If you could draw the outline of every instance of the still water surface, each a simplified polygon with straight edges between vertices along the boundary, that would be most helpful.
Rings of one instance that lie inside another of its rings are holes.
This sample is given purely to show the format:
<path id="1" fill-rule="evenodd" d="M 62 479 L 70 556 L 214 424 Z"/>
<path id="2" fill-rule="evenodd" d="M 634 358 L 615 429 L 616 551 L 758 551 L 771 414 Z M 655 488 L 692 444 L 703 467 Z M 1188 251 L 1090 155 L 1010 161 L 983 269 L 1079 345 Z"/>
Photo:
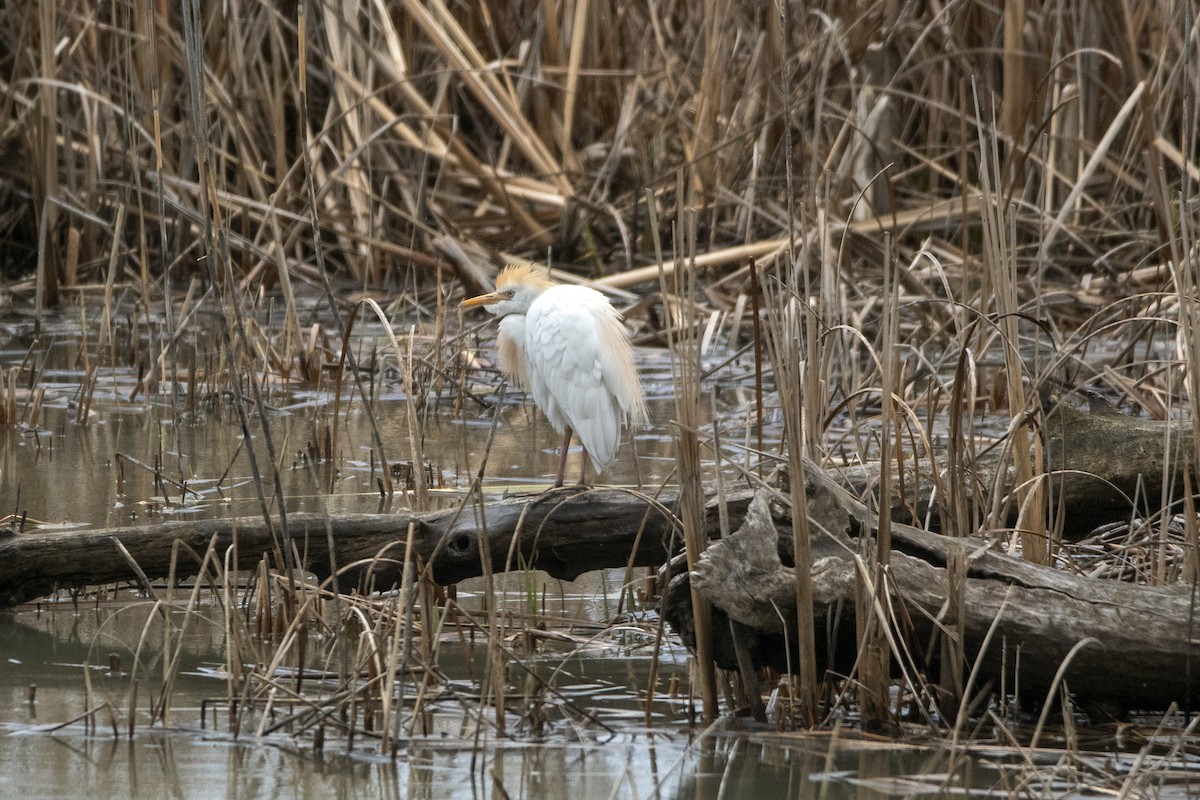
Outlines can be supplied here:
<path id="1" fill-rule="evenodd" d="M 650 681 L 652 609 L 638 608 L 619 571 L 588 575 L 572 584 L 534 577 L 541 612 L 573 621 L 575 639 L 529 659 L 539 673 L 553 674 L 558 714 L 538 726 L 513 716 L 506 738 L 470 720 L 451 691 L 390 758 L 368 743 L 331 738 L 319 752 L 308 735 L 230 733 L 220 718 L 227 704 L 225 635 L 218 614 L 199 609 L 187 627 L 166 723 L 149 724 L 149 709 L 162 683 L 161 635 L 149 604 L 134 591 L 119 589 L 72 604 L 68 599 L 0 612 L 0 797 L 297 798 L 738 798 L 952 796 L 1011 796 L 1014 790 L 995 761 L 951 756 L 939 745 L 906 745 L 835 734 L 792 736 L 761 730 L 747 736 L 696 728 L 687 692 L 687 654 L 669 636 L 658 657 L 654 705 L 644 708 Z M 34 336 L 26 320 L 8 323 L 0 340 L 0 369 L 34 361 L 42 410 L 36 425 L 0 427 L 0 514 L 14 514 L 39 527 L 120 526 L 190 516 L 223 517 L 258 513 L 241 434 L 226 393 L 217 390 L 184 410 L 139 385 L 140 368 L 111 350 L 107 360 L 85 350 L 77 326 L 65 319 Z M 488 490 L 540 488 L 554 469 L 556 436 L 526 398 L 510 393 L 501 406 L 485 374 L 464 398 L 444 387 L 421 398 L 426 410 L 424 447 L 439 497 L 456 500 L 480 465 L 489 436 L 495 434 L 487 465 Z M 366 414 L 346 389 L 332 492 L 323 490 L 328 476 L 305 456 L 332 414 L 330 387 L 272 386 L 266 399 L 289 509 L 374 512 L 382 509 Z M 675 416 L 668 362 L 659 350 L 639 353 L 654 424 L 639 431 L 601 482 L 655 486 L 671 476 L 670 420 Z M 717 410 L 726 458 L 747 465 L 748 434 L 741 411 L 749 397 L 744 370 L 719 373 L 705 385 L 704 411 Z M 372 402 L 392 461 L 408 458 L 407 401 L 396 379 L 372 387 Z M 530 597 L 530 577 L 517 574 L 499 582 L 499 604 L 518 612 Z M 472 691 L 472 650 L 444 662 L 451 690 Z M 606 632 L 622 597 L 650 624 Z M 80 414 L 84 362 L 96 365 L 89 410 Z M 464 584 L 459 600 L 479 607 L 481 586 Z M 107 700 L 115 711 L 97 713 L 92 727 L 79 717 Z M 255 424 L 251 445 L 266 464 L 261 431 Z M 206 364 L 205 342 L 197 338 L 187 343 Z M 166 482 L 138 464 L 160 467 Z"/>
<path id="2" fill-rule="evenodd" d="M 139 702 L 135 734 L 128 737 L 126 716 L 111 721 L 101 716 L 95 731 L 79 722 L 58 727 L 79 715 L 88 703 L 83 671 L 88 670 L 93 702 L 106 698 L 123 708 L 128 697 L 132 651 L 150 612 L 148 603 L 134 601 L 73 609 L 67 604 L 27 607 L 0 615 L 0 637 L 6 657 L 0 671 L 0 797 L 259 798 L 538 798 L 755 797 L 889 797 L 919 789 L 922 794 L 956 793 L 969 786 L 995 787 L 997 774 L 962 758 L 954 766 L 940 750 L 856 740 L 840 742 L 830 753 L 828 736 L 790 737 L 761 731 L 754 737 L 705 734 L 687 724 L 684 704 L 664 703 L 653 729 L 646 728 L 637 702 L 645 681 L 647 660 L 588 656 L 568 665 L 560 683 L 563 692 L 594 712 L 612 732 L 581 722 L 554 725 L 544 734 L 500 738 L 482 728 L 478 740 L 444 706 L 429 735 L 408 737 L 393 760 L 359 744 L 348 753 L 343 740 L 316 752 L 307 737 L 232 735 L 200 723 L 202 700 L 220 706 L 226 688 L 218 673 L 224 656 L 221 631 L 195 624 L 183 645 L 186 653 L 167 726 L 146 727 L 144 701 Z M 145 688 L 161 667 L 151 655 L 144 666 Z M 682 654 L 666 653 L 666 674 L 683 665 Z M 122 656 L 121 670 L 112 675 L 106 666 L 111 652 Z M 29 688 L 36 683 L 36 700 L 29 703 Z"/>

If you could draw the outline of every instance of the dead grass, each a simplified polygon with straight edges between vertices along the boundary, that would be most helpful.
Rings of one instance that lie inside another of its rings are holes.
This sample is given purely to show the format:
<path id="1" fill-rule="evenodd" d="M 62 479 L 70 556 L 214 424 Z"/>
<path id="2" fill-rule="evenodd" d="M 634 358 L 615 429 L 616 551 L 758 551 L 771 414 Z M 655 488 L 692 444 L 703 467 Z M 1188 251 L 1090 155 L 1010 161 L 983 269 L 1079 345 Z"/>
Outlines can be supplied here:
<path id="1" fill-rule="evenodd" d="M 464 4 L 402 0 L 308 6 L 303 19 L 277 4 L 224 5 L 15 1 L 0 8 L 0 259 L 8 300 L 47 315 L 85 295 L 103 297 L 80 388 L 77 421 L 87 423 L 97 364 L 116 361 L 111 329 L 120 310 L 162 324 L 138 390 L 168 392 L 174 414 L 195 413 L 204 396 L 233 390 L 239 426 L 272 442 L 262 387 L 294 381 L 321 386 L 329 366 L 370 410 L 372 388 L 360 378 L 389 363 L 403 378 L 415 504 L 426 504 L 421 397 L 461 392 L 468 343 L 444 304 L 460 282 L 474 290 L 512 256 L 552 263 L 604 288 L 651 298 L 632 313 L 642 343 L 671 343 L 689 366 L 679 374 L 681 457 L 696 476 L 698 376 L 690 347 L 722 334 L 733 350 L 751 341 L 781 404 L 788 452 L 747 447 L 747 463 L 799 465 L 799 453 L 827 461 L 911 463 L 939 489 L 943 519 L 955 534 L 987 533 L 1031 559 L 1155 582 L 1195 578 L 1200 557 L 1194 509 L 1131 524 L 1149 538 L 1128 542 L 1107 531 L 1065 555 L 1054 528 L 1052 483 L 1040 469 L 1037 390 L 1056 380 L 1154 417 L 1199 416 L 1196 232 L 1200 76 L 1191 3 L 881 4 L 786 11 L 762 4 L 582 0 Z M 286 699 L 292 731 L 338 726 L 379 736 L 384 752 L 415 726 L 436 679 L 435 635 L 487 635 L 490 720 L 474 705 L 478 726 L 505 727 L 505 623 L 494 614 L 475 622 L 439 606 L 417 570 L 396 598 L 351 600 L 266 569 L 246 588 L 207 554 L 202 569 L 214 586 L 231 642 L 228 712 L 234 729 L 266 731 L 268 715 L 248 711 Z M 346 288 L 399 295 L 396 305 L 419 319 L 359 370 Z M 308 625 L 336 630 L 329 693 L 316 701 L 278 677 L 281 658 L 302 655 Z M 0 372 L 0 425 L 39 425 L 36 363 Z M 968 468 L 989 435 L 1006 447 L 1018 487 L 982 508 Z M 215 308 L 222 336 L 201 364 L 186 343 L 202 307 Z M 307 286 L 320 291 L 338 329 L 304 328 L 295 295 Z M 278 514 L 280 454 L 270 449 L 256 480 L 263 515 Z M 886 607 L 886 549 L 868 554 L 863 599 Z M 338 459 L 338 408 L 321 420 L 315 462 Z M 377 427 L 373 442 L 381 494 L 391 497 L 389 458 Z M 270 328 L 254 318 L 277 298 L 286 322 Z M 241 655 L 269 639 L 255 671 L 240 674 Z M 410 717 L 398 713 L 404 675 L 415 681 Z M 281 524 L 277 569 L 296 555 Z M 1099 551 L 1119 554 L 1103 568 L 1090 560 Z M 813 721 L 816 695 L 799 704 Z M 705 678 L 706 713 L 717 697 Z"/>
<path id="2" fill-rule="evenodd" d="M 14 277 L 42 264 L 44 290 L 97 280 L 112 252 L 141 291 L 169 266 L 176 278 L 194 272 L 203 217 L 194 125 L 210 148 L 214 188 L 236 272 L 269 287 L 287 278 L 312 281 L 315 221 L 330 269 L 370 286 L 452 266 L 435 248 L 447 237 L 497 263 L 505 253 L 580 265 L 593 274 L 621 272 L 652 260 L 640 205 L 650 188 L 665 222 L 689 205 L 701 213 L 699 255 L 792 235 L 787 213 L 793 202 L 805 206 L 815 234 L 825 217 L 835 227 L 827 244 L 845 253 L 832 276 L 878 286 L 880 230 L 895 228 L 903 264 L 926 243 L 970 268 L 980 241 L 955 219 L 982 194 L 979 128 L 994 135 L 995 205 L 1014 208 L 1014 259 L 1034 281 L 1117 275 L 1147 263 L 1166 262 L 1181 177 L 1198 172 L 1185 126 L 1195 66 L 1183 59 L 1186 4 L 1173 0 L 1097 11 L 1073 1 L 1026 9 L 1024 40 L 990 7 L 968 2 L 932 10 L 872 8 L 797 15 L 784 33 L 772 12 L 735 4 L 646 6 L 611 1 L 564 4 L 553 20 L 519 2 L 460 9 L 437 2 L 312 8 L 302 28 L 278 7 L 252 4 L 231 15 L 208 10 L 197 20 L 201 62 L 189 64 L 179 7 L 126 3 L 35 14 L 36 3 L 5 6 L 0 145 L 9 163 L 0 181 L 3 266 Z M 697 165 L 687 198 L 676 197 L 675 170 L 687 163 Z M 959 202 L 914 224 L 903 216 L 947 199 Z M 304 191 L 306 149 L 317 196 Z M 205 101 L 198 121 L 188 94 L 196 90 Z M 844 222 L 872 221 L 846 232 Z"/>

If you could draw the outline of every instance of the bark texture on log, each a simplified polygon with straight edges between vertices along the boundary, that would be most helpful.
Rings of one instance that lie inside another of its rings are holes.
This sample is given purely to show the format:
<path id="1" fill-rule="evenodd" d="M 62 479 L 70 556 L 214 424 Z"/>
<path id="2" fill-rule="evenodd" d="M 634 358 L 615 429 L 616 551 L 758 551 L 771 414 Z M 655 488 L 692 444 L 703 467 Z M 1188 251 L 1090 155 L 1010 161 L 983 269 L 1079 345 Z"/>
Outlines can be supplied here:
<path id="1" fill-rule="evenodd" d="M 1135 508 L 1133 497 L 1160 498 L 1165 485 L 1173 498 L 1183 496 L 1185 467 L 1195 474 L 1193 434 L 1190 422 L 1149 420 L 1127 416 L 1107 407 L 1085 412 L 1047 397 L 1042 400 L 1048 412 L 1036 427 L 1044 443 L 1043 468 L 1052 505 L 1053 524 L 1059 526 L 1066 541 L 1083 537 L 1104 523 L 1127 520 L 1136 512 L 1146 517 L 1159 509 Z M 891 516 L 895 521 L 929 527 L 939 531 L 949 527 L 943 520 L 954 518 L 942 505 L 947 498 L 934 496 L 935 483 L 927 460 L 911 460 L 901 483 L 904 492 L 890 501 Z M 968 494 L 974 501 L 971 513 L 977 519 L 985 519 L 992 501 L 992 490 L 997 487 L 1003 497 L 1012 491 L 1011 460 L 1000 447 L 973 460 L 967 471 L 967 481 L 976 489 Z M 865 464 L 838 469 L 836 475 L 857 495 L 877 494 L 879 464 Z M 1008 502 L 1000 524 L 1016 522 L 1016 509 Z M 1164 460 L 1164 443 L 1170 441 L 1173 452 Z"/>
<path id="2" fill-rule="evenodd" d="M 399 583 L 410 524 L 413 529 L 414 552 L 439 583 L 451 583 L 482 574 L 481 548 L 486 546 L 493 571 L 533 566 L 557 577 L 570 580 L 587 571 L 627 565 L 656 566 L 666 559 L 675 520 L 663 506 L 631 492 L 570 488 L 451 510 L 426 513 L 321 515 L 296 513 L 288 516 L 291 540 L 303 567 L 323 579 L 337 566 L 340 588 L 384 589 Z M 273 534 L 260 516 L 231 519 L 179 522 L 124 528 L 60 532 L 0 533 L 0 608 L 30 601 L 55 591 L 138 578 L 116 542 L 127 550 L 149 579 L 168 577 L 177 546 L 180 576 L 194 572 L 210 544 L 221 557 L 235 546 L 237 568 L 253 568 L 264 555 L 276 553 L 277 533 Z M 327 527 L 332 531 L 334 554 L 330 554 Z"/>
<path id="3" fill-rule="evenodd" d="M 1019 663 L 1019 684 L 1026 696 L 1044 695 L 1064 659 L 1080 644 L 1065 672 L 1071 690 L 1084 699 L 1126 707 L 1162 707 L 1174 700 L 1190 701 L 1200 670 L 1193 597 L 1188 587 L 1149 588 L 1088 579 L 1008 558 L 978 540 L 947 537 L 903 525 L 893 525 L 889 595 L 915 654 L 913 667 L 935 676 L 937 654 L 944 648 L 933 640 L 960 631 L 967 658 L 977 658 L 985 676 L 1016 686 L 1012 669 Z M 537 568 L 565 580 L 599 568 L 659 565 L 678 548 L 677 521 L 664 505 L 625 491 L 566 489 L 425 514 L 289 516 L 291 543 L 301 565 L 323 578 L 338 569 L 340 589 L 385 589 L 398 583 L 411 527 L 414 554 L 438 582 L 450 583 L 491 570 Z M 136 578 L 130 558 L 150 580 L 167 576 L 178 557 L 177 575 L 188 574 L 211 546 L 223 562 L 230 547 L 237 568 L 253 568 L 266 553 L 278 560 L 279 536 L 260 518 L 238 518 L 91 531 L 14 533 L 0 530 L 0 607 L 30 601 L 56 590 Z M 736 659 L 728 641 L 729 617 L 753 629 L 752 657 L 783 669 L 790 664 L 782 633 L 794 625 L 791 520 L 762 500 L 742 523 L 752 496 L 748 492 L 727 500 L 728 515 L 740 531 L 709 550 L 694 576 L 679 576 L 668 586 L 665 614 L 686 640 L 690 623 L 687 604 L 671 603 L 692 577 L 721 610 L 713 624 L 719 655 L 731 669 Z M 1162 487 L 1164 471 L 1159 460 L 1167 424 L 1059 409 L 1044 424 L 1048 469 L 1056 469 L 1066 518 L 1098 510 L 1108 519 L 1127 519 L 1136 482 Z M 855 660 L 853 607 L 865 553 L 873 551 L 874 521 L 863 505 L 811 463 L 808 490 L 820 657 L 843 673 Z M 1172 429 L 1182 462 L 1191 458 L 1190 430 Z M 718 526 L 715 506 L 705 521 L 713 538 Z M 979 647 L 993 624 L 998 632 L 986 651 Z"/>
<path id="4" fill-rule="evenodd" d="M 961 628 L 967 664 L 977 661 L 981 676 L 1035 701 L 1045 698 L 1061 668 L 1070 691 L 1088 708 L 1108 714 L 1135 708 L 1164 708 L 1172 702 L 1189 703 L 1200 696 L 1200 620 L 1195 619 L 1196 598 L 1190 586 L 1150 587 L 1091 579 L 1007 557 L 980 540 L 951 538 L 893 523 L 889 595 L 894 606 L 890 618 L 906 622 L 897 634 L 907 641 L 915 669 L 928 676 L 938 675 L 936 637 Z M 781 636 L 765 639 L 795 625 L 792 569 L 779 558 L 792 534 L 776 525 L 763 494 L 755 499 L 739 532 L 712 545 L 691 576 L 677 576 L 668 597 L 668 619 L 688 636 L 687 609 L 677 607 L 682 583 L 690 578 L 705 597 L 730 617 L 755 629 L 758 637 L 751 645 L 776 669 L 787 659 Z M 844 673 L 853 662 L 852 615 L 861 570 L 856 555 L 874 548 L 868 509 L 814 468 L 807 489 L 811 525 L 815 531 L 813 575 L 818 631 L 823 634 L 830 669 Z M 718 648 L 725 668 L 734 669 L 731 644 Z M 980 650 L 993 625 L 996 632 L 988 648 Z M 722 637 L 722 622 L 714 622 L 716 637 Z M 958 594 L 958 603 L 947 603 L 950 594 Z M 950 564 L 962 564 L 959 576 Z"/>

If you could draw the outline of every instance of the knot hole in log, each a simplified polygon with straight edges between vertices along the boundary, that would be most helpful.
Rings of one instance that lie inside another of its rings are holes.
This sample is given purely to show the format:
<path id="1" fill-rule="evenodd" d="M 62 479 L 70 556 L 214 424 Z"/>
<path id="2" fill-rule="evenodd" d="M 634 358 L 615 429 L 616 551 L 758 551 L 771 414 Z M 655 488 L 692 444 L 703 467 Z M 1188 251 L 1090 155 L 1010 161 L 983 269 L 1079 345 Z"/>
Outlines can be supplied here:
<path id="1" fill-rule="evenodd" d="M 457 531 L 450 535 L 446 545 L 448 550 L 456 556 L 463 557 L 478 552 L 479 547 L 477 537 L 473 532 L 467 531 Z"/>

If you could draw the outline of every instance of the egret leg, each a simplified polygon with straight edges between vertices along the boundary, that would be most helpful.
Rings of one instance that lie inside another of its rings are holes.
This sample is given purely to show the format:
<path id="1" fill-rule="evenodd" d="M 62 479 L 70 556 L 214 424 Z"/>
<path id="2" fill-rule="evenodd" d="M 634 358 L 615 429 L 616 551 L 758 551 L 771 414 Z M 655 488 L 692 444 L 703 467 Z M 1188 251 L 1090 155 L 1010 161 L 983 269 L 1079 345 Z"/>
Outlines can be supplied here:
<path id="1" fill-rule="evenodd" d="M 581 471 L 578 486 L 587 486 L 586 477 L 586 471 L 589 458 L 586 448 L 583 448 L 583 455 L 581 459 Z"/>
<path id="2" fill-rule="evenodd" d="M 564 481 L 564 475 L 569 448 L 573 432 L 570 426 L 566 426 L 563 441 L 561 446 L 555 480 L 552 488 L 558 488 L 562 486 Z"/>

